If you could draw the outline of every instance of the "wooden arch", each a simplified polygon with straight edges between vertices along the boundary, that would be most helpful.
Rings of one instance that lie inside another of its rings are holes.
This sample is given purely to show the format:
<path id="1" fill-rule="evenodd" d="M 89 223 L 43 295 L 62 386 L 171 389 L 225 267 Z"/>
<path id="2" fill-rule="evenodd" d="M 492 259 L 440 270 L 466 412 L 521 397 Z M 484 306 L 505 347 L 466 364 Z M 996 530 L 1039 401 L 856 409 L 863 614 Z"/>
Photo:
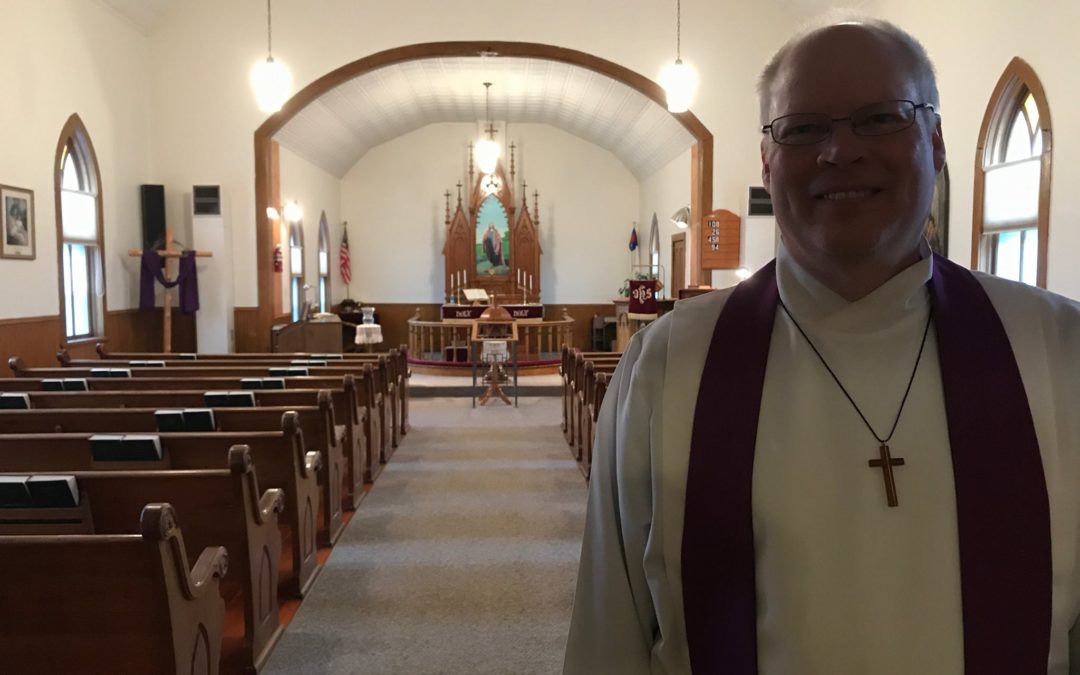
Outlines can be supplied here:
<path id="1" fill-rule="evenodd" d="M 533 58 L 572 64 L 606 75 L 638 91 L 661 106 L 666 106 L 666 96 L 661 86 L 639 73 L 597 56 L 572 49 L 537 43 L 493 41 L 450 41 L 415 44 L 394 48 L 373 54 L 338 68 L 315 80 L 288 100 L 281 110 L 267 119 L 254 133 L 258 305 L 254 329 L 255 345 L 237 345 L 238 350 L 265 350 L 269 348 L 270 329 L 274 316 L 274 283 L 272 267 L 273 234 L 272 225 L 266 214 L 266 207 L 272 204 L 279 190 L 279 178 L 273 136 L 297 114 L 327 91 L 364 74 L 396 63 L 443 57 L 477 56 L 494 53 L 500 56 Z M 713 135 L 696 116 L 689 112 L 671 113 L 695 139 L 691 152 L 691 242 L 700 241 L 700 217 L 712 208 Z M 691 248 L 691 283 L 700 283 L 702 275 L 699 246 Z"/>
<path id="2" fill-rule="evenodd" d="M 971 266 L 973 270 L 978 268 L 983 231 L 986 157 L 997 142 L 995 132 L 1003 117 L 1011 115 L 1015 111 L 1018 95 L 1024 89 L 1031 93 L 1039 112 L 1039 125 L 1043 135 L 1043 151 L 1040 164 L 1040 177 L 1037 222 L 1038 238 L 1038 257 L 1036 277 L 1036 286 L 1046 289 L 1049 231 L 1051 172 L 1053 144 L 1051 114 L 1044 89 L 1034 69 L 1020 57 L 1014 57 L 1004 70 L 989 100 L 980 128 L 975 156 Z"/>

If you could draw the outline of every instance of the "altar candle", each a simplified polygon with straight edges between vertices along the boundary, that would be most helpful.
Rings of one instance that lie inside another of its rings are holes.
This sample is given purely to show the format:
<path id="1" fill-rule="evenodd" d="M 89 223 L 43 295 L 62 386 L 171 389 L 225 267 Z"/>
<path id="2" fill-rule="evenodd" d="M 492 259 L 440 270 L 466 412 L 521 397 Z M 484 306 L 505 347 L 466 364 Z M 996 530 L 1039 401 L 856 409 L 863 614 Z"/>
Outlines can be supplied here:
<path id="1" fill-rule="evenodd" d="M 529 286 L 529 290 L 531 291 L 533 287 L 533 277 L 531 273 L 528 276 Z"/>

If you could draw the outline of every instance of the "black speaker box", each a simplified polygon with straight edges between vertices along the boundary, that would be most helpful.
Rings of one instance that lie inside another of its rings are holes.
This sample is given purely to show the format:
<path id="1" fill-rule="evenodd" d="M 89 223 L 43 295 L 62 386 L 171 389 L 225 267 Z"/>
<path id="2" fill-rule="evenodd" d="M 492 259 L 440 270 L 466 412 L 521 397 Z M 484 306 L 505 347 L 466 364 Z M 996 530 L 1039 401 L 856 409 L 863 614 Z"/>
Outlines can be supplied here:
<path id="1" fill-rule="evenodd" d="M 143 237 L 143 249 L 159 249 L 164 247 L 166 223 L 164 185 L 142 184 L 140 188 Z"/>

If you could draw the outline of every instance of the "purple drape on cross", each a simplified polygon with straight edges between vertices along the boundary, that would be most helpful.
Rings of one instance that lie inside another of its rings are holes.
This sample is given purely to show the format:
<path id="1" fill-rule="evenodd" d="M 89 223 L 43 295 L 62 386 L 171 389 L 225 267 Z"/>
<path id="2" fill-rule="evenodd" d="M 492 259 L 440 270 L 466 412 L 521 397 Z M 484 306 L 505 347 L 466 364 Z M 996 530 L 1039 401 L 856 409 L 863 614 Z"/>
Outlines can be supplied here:
<path id="1" fill-rule="evenodd" d="M 179 259 L 178 274 L 175 280 L 169 281 L 165 278 L 164 271 L 165 259 L 154 250 L 144 250 L 141 261 L 139 310 L 153 309 L 155 305 L 155 294 L 154 283 L 155 279 L 168 289 L 179 285 L 180 310 L 185 313 L 193 313 L 199 309 L 199 301 L 195 251 L 185 251 Z"/>
<path id="2" fill-rule="evenodd" d="M 1046 672 L 1050 640 L 1052 583 L 1049 501 L 1034 425 L 1015 358 L 1001 321 L 975 276 L 961 267 L 935 255 L 931 293 L 956 490 L 966 675 L 1029 675 Z M 702 375 L 692 431 L 682 548 L 683 593 L 688 644 L 693 673 L 757 675 L 755 560 L 752 517 L 752 475 L 761 395 L 778 297 L 774 261 L 732 291 L 718 319 Z"/>

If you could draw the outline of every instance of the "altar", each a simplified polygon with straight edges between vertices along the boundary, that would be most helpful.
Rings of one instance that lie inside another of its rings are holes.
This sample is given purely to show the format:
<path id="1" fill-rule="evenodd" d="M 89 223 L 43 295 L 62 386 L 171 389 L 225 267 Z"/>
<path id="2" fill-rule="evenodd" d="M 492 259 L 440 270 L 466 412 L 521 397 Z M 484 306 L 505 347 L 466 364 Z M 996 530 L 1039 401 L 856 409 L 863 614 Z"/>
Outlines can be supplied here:
<path id="1" fill-rule="evenodd" d="M 468 322 L 477 320 L 491 305 L 487 304 L 471 305 L 447 304 L 441 307 L 441 319 L 445 322 L 461 321 Z M 518 321 L 537 322 L 543 321 L 543 304 L 503 304 L 499 305 L 510 314 L 511 318 Z"/>
<path id="2" fill-rule="evenodd" d="M 468 188 L 457 182 L 457 206 L 451 210 L 451 190 L 445 191 L 444 298 L 436 321 L 421 319 L 420 309 L 409 321 L 409 361 L 419 367 L 430 367 L 426 372 L 454 374 L 454 369 L 472 365 L 476 358 L 471 349 L 471 329 L 486 312 L 503 310 L 517 331 L 516 350 L 518 367 L 558 369 L 562 346 L 573 344 L 573 319 L 563 310 L 559 318 L 544 320 L 554 314 L 541 303 L 541 249 L 539 233 L 539 191 L 532 190 L 533 203 L 530 209 L 527 186 L 522 180 L 519 187 L 515 170 L 515 145 L 510 143 L 508 169 L 500 160 L 491 174 L 476 172 L 469 152 Z"/>

